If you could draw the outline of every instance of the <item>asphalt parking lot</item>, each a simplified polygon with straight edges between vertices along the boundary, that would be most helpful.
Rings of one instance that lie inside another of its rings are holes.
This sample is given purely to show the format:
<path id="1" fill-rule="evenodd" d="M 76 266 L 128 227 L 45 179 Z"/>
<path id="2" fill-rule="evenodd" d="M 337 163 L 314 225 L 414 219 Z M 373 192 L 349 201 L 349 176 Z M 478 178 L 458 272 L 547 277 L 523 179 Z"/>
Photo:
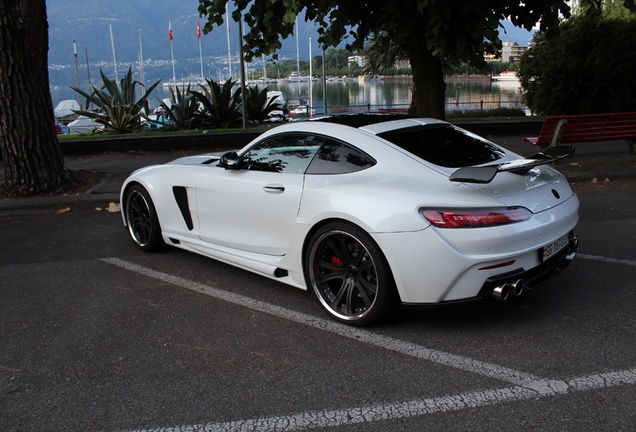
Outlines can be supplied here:
<path id="1" fill-rule="evenodd" d="M 205 258 L 175 249 L 152 255 L 137 251 L 121 226 L 120 214 L 85 206 L 32 210 L 0 216 L 0 431 L 157 431 L 205 430 L 438 431 L 500 431 L 523 430 L 568 431 L 633 431 L 636 427 L 636 293 L 633 281 L 636 275 L 636 181 L 601 179 L 572 183 L 581 201 L 581 218 L 577 229 L 581 242 L 578 257 L 567 270 L 534 291 L 522 305 L 489 302 L 472 311 L 441 311 L 419 314 L 400 314 L 372 327 L 357 329 L 331 322 L 306 293 Z"/>

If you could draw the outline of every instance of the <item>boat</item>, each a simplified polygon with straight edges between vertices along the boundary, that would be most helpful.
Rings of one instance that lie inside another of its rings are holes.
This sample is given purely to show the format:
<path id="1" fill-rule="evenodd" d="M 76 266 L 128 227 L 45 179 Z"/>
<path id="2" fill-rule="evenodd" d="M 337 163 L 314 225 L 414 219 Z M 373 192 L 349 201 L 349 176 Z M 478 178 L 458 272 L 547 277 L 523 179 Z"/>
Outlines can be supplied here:
<path id="1" fill-rule="evenodd" d="M 86 133 L 93 133 L 97 130 L 103 129 L 103 125 L 96 123 L 94 119 L 84 116 L 80 116 L 75 120 L 68 124 L 69 133 L 73 134 Z"/>
<path id="2" fill-rule="evenodd" d="M 288 80 L 290 82 L 299 82 L 303 79 L 302 78 L 299 72 L 295 71 L 289 75 Z"/>
<path id="3" fill-rule="evenodd" d="M 56 120 L 60 123 L 65 125 L 74 120 L 78 117 L 76 111 L 81 110 L 80 104 L 75 100 L 63 100 L 58 103 L 54 109 L 54 113 Z"/>
<path id="4" fill-rule="evenodd" d="M 289 109 L 289 116 L 292 117 L 307 117 L 314 116 L 316 113 L 315 109 L 311 108 L 310 109 L 308 105 L 300 105 Z"/>
<path id="5" fill-rule="evenodd" d="M 516 74 L 516 71 L 503 71 L 498 75 L 494 75 L 490 78 L 494 81 L 519 81 L 519 79 Z"/>

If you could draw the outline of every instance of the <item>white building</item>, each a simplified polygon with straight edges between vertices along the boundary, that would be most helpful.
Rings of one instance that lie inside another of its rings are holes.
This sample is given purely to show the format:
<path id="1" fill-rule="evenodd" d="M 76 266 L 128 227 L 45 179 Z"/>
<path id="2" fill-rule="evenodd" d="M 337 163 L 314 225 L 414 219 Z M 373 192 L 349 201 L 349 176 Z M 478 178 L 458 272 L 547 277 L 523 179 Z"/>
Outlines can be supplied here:
<path id="1" fill-rule="evenodd" d="M 518 62 L 521 56 L 528 48 L 527 46 L 521 46 L 516 43 L 513 43 L 509 41 L 505 41 L 507 42 L 503 42 L 502 53 L 501 58 L 503 62 Z"/>

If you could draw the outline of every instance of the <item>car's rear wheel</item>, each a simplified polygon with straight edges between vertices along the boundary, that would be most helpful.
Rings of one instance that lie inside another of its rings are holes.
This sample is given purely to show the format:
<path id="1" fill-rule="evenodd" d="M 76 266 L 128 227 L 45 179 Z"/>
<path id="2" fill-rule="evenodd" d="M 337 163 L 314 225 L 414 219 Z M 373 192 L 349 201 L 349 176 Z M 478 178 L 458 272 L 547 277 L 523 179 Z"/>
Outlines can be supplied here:
<path id="1" fill-rule="evenodd" d="M 137 184 L 130 187 L 125 196 L 124 209 L 124 213 L 129 233 L 135 244 L 141 249 L 145 251 L 154 251 L 160 249 L 164 244 L 161 233 L 161 230 L 156 210 L 148 192 L 140 185 Z"/>
<path id="2" fill-rule="evenodd" d="M 365 231 L 354 225 L 342 222 L 334 222 L 326 225 L 318 230 L 312 237 L 308 245 L 305 262 L 305 268 L 307 284 L 322 307 L 336 320 L 352 325 L 364 325 L 369 324 L 385 316 L 395 306 L 397 297 L 394 281 L 386 259 L 377 245 Z"/>

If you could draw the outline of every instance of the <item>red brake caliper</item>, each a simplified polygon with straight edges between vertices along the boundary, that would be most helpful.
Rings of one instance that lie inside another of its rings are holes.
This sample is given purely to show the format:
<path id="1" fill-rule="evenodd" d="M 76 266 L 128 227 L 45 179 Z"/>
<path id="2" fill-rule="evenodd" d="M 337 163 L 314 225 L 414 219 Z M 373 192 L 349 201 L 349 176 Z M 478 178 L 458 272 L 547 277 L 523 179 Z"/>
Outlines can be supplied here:
<path id="1" fill-rule="evenodd" d="M 343 265 L 342 264 L 342 261 L 338 258 L 336 256 L 332 256 L 332 264 L 339 266 Z M 339 273 L 340 271 L 335 269 L 331 271 L 333 272 L 331 273 Z"/>

